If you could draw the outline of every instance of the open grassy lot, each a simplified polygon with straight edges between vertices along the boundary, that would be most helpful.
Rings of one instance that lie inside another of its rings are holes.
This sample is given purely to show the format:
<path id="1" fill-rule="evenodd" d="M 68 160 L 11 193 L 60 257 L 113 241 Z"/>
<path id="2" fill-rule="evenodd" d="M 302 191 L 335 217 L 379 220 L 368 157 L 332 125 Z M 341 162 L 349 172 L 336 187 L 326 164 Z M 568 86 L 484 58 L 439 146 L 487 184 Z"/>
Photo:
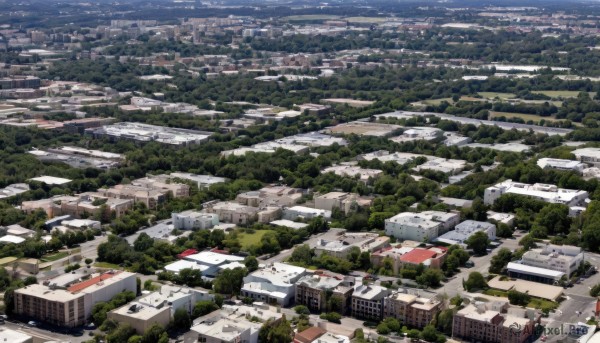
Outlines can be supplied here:
<path id="1" fill-rule="evenodd" d="M 490 119 L 503 116 L 507 118 L 520 118 L 526 121 L 531 120 L 535 122 L 537 122 L 543 119 L 546 121 L 557 121 L 557 119 L 551 116 L 545 117 L 537 115 L 526 114 L 522 113 L 502 112 L 500 112 L 490 111 Z"/>
<path id="2" fill-rule="evenodd" d="M 5 257 L 0 259 L 0 266 L 8 265 L 9 264 L 18 260 L 17 259 L 16 257 Z"/>
<path id="3" fill-rule="evenodd" d="M 67 252 L 59 252 L 57 253 L 47 254 L 43 256 L 40 260 L 42 262 L 49 262 L 56 261 L 69 255 Z"/>
<path id="4" fill-rule="evenodd" d="M 250 234 L 243 232 L 239 232 L 238 237 L 239 241 L 242 247 L 242 249 L 247 249 L 252 246 L 254 245 L 258 245 L 264 235 L 269 232 L 275 232 L 271 230 L 258 230 L 251 234 Z"/>
<path id="5" fill-rule="evenodd" d="M 282 19 L 284 19 L 290 21 L 307 21 L 326 20 L 333 20 L 338 19 L 341 17 L 334 15 L 297 15 L 295 16 L 289 16 Z"/>
<path id="6" fill-rule="evenodd" d="M 511 99 L 516 97 L 516 95 L 512 93 L 508 93 L 490 92 L 478 92 L 478 94 L 485 98 L 490 99 L 495 99 L 496 97 L 500 99 Z"/>
<path id="7" fill-rule="evenodd" d="M 353 23 L 381 23 L 385 22 L 388 18 L 380 17 L 349 17 L 344 19 L 348 21 L 348 22 Z"/>
<path id="8" fill-rule="evenodd" d="M 109 263 L 105 262 L 97 262 L 93 264 L 93 266 L 98 268 L 115 269 L 123 269 L 123 268 L 116 264 Z"/>
<path id="9" fill-rule="evenodd" d="M 580 92 L 578 91 L 569 91 L 563 90 L 565 91 L 557 91 L 549 90 L 547 91 L 533 91 L 530 93 L 539 94 L 543 94 L 552 98 L 569 98 L 576 97 L 578 96 Z M 591 97 L 595 96 L 595 94 L 591 93 L 590 94 Z"/>
<path id="10" fill-rule="evenodd" d="M 548 300 L 537 298 L 531 297 L 531 299 L 527 306 L 528 307 L 534 308 L 542 310 L 553 310 L 558 308 L 559 304 L 555 302 Z M 502 290 L 494 289 L 488 289 L 484 291 L 483 290 L 483 294 L 499 297 L 508 297 L 508 292 Z"/>
<path id="11" fill-rule="evenodd" d="M 445 101 L 451 104 L 453 103 L 453 102 L 452 98 L 442 98 L 438 99 L 432 99 L 420 101 L 423 103 L 427 105 L 437 106 L 438 105 L 442 102 Z"/>

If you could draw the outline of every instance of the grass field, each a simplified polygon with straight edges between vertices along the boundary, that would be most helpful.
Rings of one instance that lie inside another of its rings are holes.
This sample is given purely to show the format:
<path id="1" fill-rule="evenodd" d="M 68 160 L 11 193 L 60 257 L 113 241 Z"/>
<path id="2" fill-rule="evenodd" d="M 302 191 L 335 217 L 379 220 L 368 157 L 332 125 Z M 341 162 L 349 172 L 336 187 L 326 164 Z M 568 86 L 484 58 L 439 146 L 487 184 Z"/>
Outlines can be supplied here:
<path id="1" fill-rule="evenodd" d="M 531 299 L 527 306 L 528 307 L 544 310 L 544 309 L 551 310 L 558 308 L 558 303 L 543 299 L 531 297 Z M 483 294 L 499 297 L 508 297 L 508 292 L 506 291 L 494 289 L 488 289 L 484 291 L 483 290 Z"/>
<path id="2" fill-rule="evenodd" d="M 243 232 L 239 232 L 238 237 L 239 241 L 242 247 L 242 249 L 247 249 L 252 246 L 254 245 L 258 245 L 264 235 L 268 232 L 275 232 L 271 230 L 258 230 L 251 234 L 250 234 Z"/>
<path id="3" fill-rule="evenodd" d="M 497 97 L 500 99 L 509 99 L 514 98 L 517 96 L 515 94 L 511 93 L 488 92 L 487 92 L 478 92 L 478 94 L 485 98 L 490 99 L 494 99 Z"/>
<path id="4" fill-rule="evenodd" d="M 423 103 L 427 105 L 437 106 L 437 105 L 441 104 L 441 102 L 445 101 L 451 104 L 453 103 L 453 102 L 452 98 L 442 98 L 438 99 L 432 99 L 420 101 Z"/>
<path id="5" fill-rule="evenodd" d="M 537 122 L 543 119 L 546 121 L 556 121 L 558 120 L 550 116 L 546 117 L 544 117 L 537 115 L 525 114 L 521 113 L 503 112 L 498 112 L 490 111 L 490 119 L 503 116 L 507 118 L 520 118 L 527 122 L 529 120 L 533 120 L 531 121 Z"/>
<path id="6" fill-rule="evenodd" d="M 530 93 L 539 94 L 543 94 L 552 98 L 569 98 L 576 97 L 578 96 L 580 92 L 578 91 L 555 91 L 550 90 L 546 91 L 533 91 Z M 592 97 L 596 94 L 590 93 L 590 97 Z"/>
<path id="7" fill-rule="evenodd" d="M 289 16 L 284 18 L 285 20 L 292 21 L 308 21 L 327 20 L 333 20 L 341 18 L 339 16 L 331 15 L 297 15 L 295 16 Z"/>
<path id="8" fill-rule="evenodd" d="M 123 268 L 116 264 L 109 263 L 105 262 L 97 262 L 93 264 L 93 266 L 98 268 L 115 269 L 123 269 Z"/>
<path id="9" fill-rule="evenodd" d="M 5 257 L 0 259 L 0 265 L 6 265 L 11 263 L 17 260 L 17 258 L 15 257 Z"/>
<path id="10" fill-rule="evenodd" d="M 57 253 L 44 255 L 40 260 L 42 262 L 49 262 L 56 261 L 69 255 L 67 252 L 59 252 Z"/>
<path id="11" fill-rule="evenodd" d="M 348 21 L 348 22 L 353 23 L 382 23 L 388 20 L 386 19 L 388 18 L 380 17 L 349 17 L 344 19 Z"/>

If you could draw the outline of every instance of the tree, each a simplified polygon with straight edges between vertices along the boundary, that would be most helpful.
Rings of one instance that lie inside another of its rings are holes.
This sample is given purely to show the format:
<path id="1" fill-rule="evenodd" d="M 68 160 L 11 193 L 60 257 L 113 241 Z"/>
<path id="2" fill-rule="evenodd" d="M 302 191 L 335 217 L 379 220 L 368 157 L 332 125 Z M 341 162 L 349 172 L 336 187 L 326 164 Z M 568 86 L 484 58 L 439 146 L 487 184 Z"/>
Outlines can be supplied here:
<path id="1" fill-rule="evenodd" d="M 198 301 L 195 305 L 193 310 L 192 315 L 193 318 L 197 318 L 208 314 L 219 309 L 219 306 L 215 303 L 211 301 L 205 300 L 201 301 Z"/>
<path id="2" fill-rule="evenodd" d="M 307 306 L 303 305 L 298 305 L 294 307 L 294 310 L 297 314 L 302 315 L 309 315 L 310 313 L 310 311 Z"/>
<path id="3" fill-rule="evenodd" d="M 422 331 L 421 336 L 422 339 L 428 342 L 433 342 L 437 341 L 438 333 L 436 329 L 433 325 L 429 324 L 430 325 L 425 326 Z"/>
<path id="4" fill-rule="evenodd" d="M 509 238 L 513 236 L 513 231 L 511 227 L 504 223 L 499 222 L 499 223 L 495 224 L 497 225 L 497 230 L 496 234 L 498 237 L 505 238 Z"/>
<path id="5" fill-rule="evenodd" d="M 154 244 L 154 239 L 150 237 L 147 233 L 143 232 L 142 231 L 134 242 L 133 246 L 135 251 L 143 252 L 147 250 L 153 246 Z"/>
<path id="6" fill-rule="evenodd" d="M 247 273 L 247 269 L 238 267 L 233 269 L 226 269 L 220 272 L 214 280 L 213 285 L 214 291 L 223 294 L 239 294 L 240 291 L 243 284 L 243 279 Z"/>
<path id="7" fill-rule="evenodd" d="M 471 272 L 467 280 L 463 282 L 463 287 L 469 292 L 471 292 L 475 290 L 478 290 L 487 288 L 487 283 L 485 279 L 481 273 L 477 272 Z"/>
<path id="8" fill-rule="evenodd" d="M 443 278 L 443 276 L 440 270 L 436 269 L 428 268 L 420 275 L 416 277 L 416 281 L 420 284 L 424 285 L 428 287 L 437 287 L 441 284 L 440 283 Z"/>
<path id="9" fill-rule="evenodd" d="M 569 207 L 562 204 L 548 204 L 540 210 L 535 219 L 532 230 L 536 237 L 543 238 L 548 235 L 561 234 L 567 234 L 571 223 L 571 219 L 569 216 Z"/>
<path id="10" fill-rule="evenodd" d="M 129 324 L 125 324 L 121 323 L 117 327 L 116 329 L 109 333 L 106 337 L 108 343 L 119 342 L 128 342 L 129 338 L 133 336 L 136 332 L 134 328 L 132 328 Z"/>
<path id="11" fill-rule="evenodd" d="M 295 248 L 289 260 L 291 262 L 293 262 L 308 266 L 312 263 L 312 251 L 308 245 L 306 243 Z"/>
<path id="12" fill-rule="evenodd" d="M 490 242 L 487 233 L 479 231 L 469 237 L 466 241 L 468 248 L 472 249 L 476 255 L 482 255 L 486 254 L 487 248 Z"/>
<path id="13" fill-rule="evenodd" d="M 188 331 L 192 325 L 192 321 L 188 312 L 184 308 L 180 308 L 175 311 L 174 316 L 173 323 L 176 328 L 181 330 L 184 331 Z"/>
<path id="14" fill-rule="evenodd" d="M 490 263 L 489 272 L 491 273 L 500 274 L 506 266 L 512 259 L 513 255 L 511 251 L 507 248 L 501 248 L 497 253 L 497 254 L 492 257 Z"/>
<path id="15" fill-rule="evenodd" d="M 289 322 L 284 314 L 280 321 L 274 323 L 273 320 L 268 320 L 261 328 L 259 332 L 259 337 L 258 341 L 268 343 L 290 343 L 293 339 L 293 331 Z"/>
<path id="16" fill-rule="evenodd" d="M 534 237 L 529 234 L 525 235 L 519 242 L 519 244 L 521 247 L 522 245 L 524 250 L 529 250 L 537 247 Z"/>
<path id="17" fill-rule="evenodd" d="M 508 298 L 510 303 L 514 305 L 517 305 L 526 306 L 529 302 L 531 298 L 528 294 L 516 291 L 517 290 L 510 290 L 508 293 Z"/>
<path id="18" fill-rule="evenodd" d="M 160 340 L 162 335 L 165 333 L 165 329 L 159 324 L 153 324 L 152 326 L 147 329 L 144 333 L 142 337 L 142 343 L 156 343 Z M 168 341 L 168 336 L 167 338 L 167 343 Z"/>
<path id="19" fill-rule="evenodd" d="M 253 256 L 249 256 L 245 258 L 244 263 L 248 272 L 252 272 L 258 269 L 259 265 L 258 260 Z"/>
<path id="20" fill-rule="evenodd" d="M 37 279 L 35 276 L 27 276 L 24 281 L 24 285 L 26 286 L 30 285 L 35 284 L 39 281 Z"/>

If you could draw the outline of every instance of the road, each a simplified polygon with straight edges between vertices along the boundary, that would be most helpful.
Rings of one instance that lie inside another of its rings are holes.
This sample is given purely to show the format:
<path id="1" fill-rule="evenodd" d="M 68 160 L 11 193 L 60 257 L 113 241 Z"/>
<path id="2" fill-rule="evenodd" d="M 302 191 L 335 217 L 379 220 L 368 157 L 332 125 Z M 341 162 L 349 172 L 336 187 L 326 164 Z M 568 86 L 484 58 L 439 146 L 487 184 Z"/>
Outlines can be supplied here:
<path id="1" fill-rule="evenodd" d="M 52 341 L 61 342 L 78 343 L 82 343 L 92 338 L 86 330 L 84 335 L 77 337 L 41 329 L 28 326 L 22 323 L 14 322 L 7 322 L 4 324 L 0 325 L 0 329 L 4 327 L 10 329 L 29 335 L 33 337 L 33 343 L 40 343 Z"/>

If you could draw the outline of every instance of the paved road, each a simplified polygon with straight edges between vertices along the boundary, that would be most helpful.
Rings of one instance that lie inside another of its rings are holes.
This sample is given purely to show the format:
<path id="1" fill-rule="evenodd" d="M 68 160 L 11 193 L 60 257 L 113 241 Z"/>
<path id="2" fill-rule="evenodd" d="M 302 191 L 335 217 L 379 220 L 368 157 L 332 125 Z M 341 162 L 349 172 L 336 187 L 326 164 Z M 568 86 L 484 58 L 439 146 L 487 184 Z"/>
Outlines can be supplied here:
<path id="1" fill-rule="evenodd" d="M 92 337 L 88 335 L 87 330 L 84 335 L 77 337 L 49 331 L 36 328 L 30 327 L 21 323 L 7 322 L 1 326 L 0 324 L 0 329 L 4 327 L 10 329 L 24 333 L 33 337 L 33 343 L 41 343 L 51 341 L 64 342 L 77 343 L 81 343 L 91 339 Z"/>

